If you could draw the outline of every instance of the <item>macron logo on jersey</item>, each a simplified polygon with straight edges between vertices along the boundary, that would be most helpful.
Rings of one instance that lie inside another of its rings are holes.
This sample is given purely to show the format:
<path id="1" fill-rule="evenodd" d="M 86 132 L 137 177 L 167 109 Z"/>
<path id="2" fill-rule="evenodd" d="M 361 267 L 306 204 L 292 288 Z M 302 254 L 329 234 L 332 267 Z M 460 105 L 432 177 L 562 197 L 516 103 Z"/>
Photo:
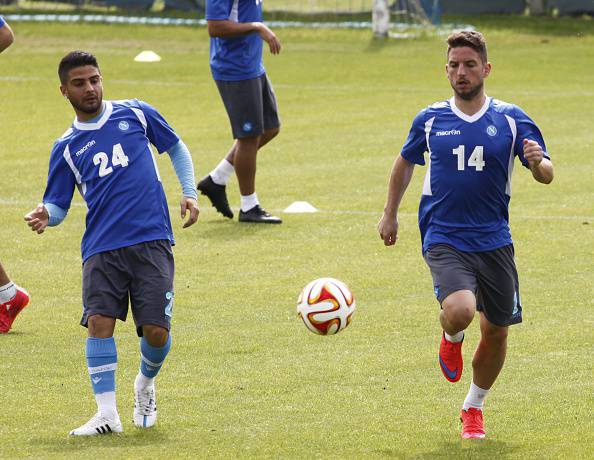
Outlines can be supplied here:
<path id="1" fill-rule="evenodd" d="M 438 131 L 436 132 L 436 136 L 444 136 L 461 135 L 461 131 L 460 130 L 456 130 L 452 129 L 454 130 Z"/>
<path id="2" fill-rule="evenodd" d="M 91 140 L 84 146 L 75 153 L 75 156 L 78 157 L 86 152 L 89 148 L 93 147 L 96 143 L 96 141 L 95 140 Z"/>

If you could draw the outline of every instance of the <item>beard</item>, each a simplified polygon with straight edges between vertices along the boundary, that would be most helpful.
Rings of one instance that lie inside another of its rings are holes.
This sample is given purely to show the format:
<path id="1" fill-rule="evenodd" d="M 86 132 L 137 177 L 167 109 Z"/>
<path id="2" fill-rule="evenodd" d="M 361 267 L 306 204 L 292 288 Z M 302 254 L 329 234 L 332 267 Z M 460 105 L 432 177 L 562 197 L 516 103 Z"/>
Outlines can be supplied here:
<path id="1" fill-rule="evenodd" d="M 97 100 L 92 103 L 75 103 L 74 101 L 70 100 L 71 105 L 73 106 L 75 110 L 86 114 L 94 114 L 98 112 L 102 107 L 102 97 L 98 96 Z"/>
<path id="2" fill-rule="evenodd" d="M 473 87 L 468 88 L 464 91 L 459 91 L 452 82 L 451 84 L 452 88 L 458 97 L 464 100 L 468 101 L 474 99 L 477 95 L 481 93 L 484 87 L 484 83 L 480 81 L 480 83 Z"/>

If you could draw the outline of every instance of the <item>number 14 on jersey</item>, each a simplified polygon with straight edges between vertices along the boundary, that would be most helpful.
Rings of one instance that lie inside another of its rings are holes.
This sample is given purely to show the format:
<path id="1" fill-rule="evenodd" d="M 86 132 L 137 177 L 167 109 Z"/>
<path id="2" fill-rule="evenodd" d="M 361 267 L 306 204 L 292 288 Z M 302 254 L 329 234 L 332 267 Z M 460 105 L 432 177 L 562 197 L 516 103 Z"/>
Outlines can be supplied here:
<path id="1" fill-rule="evenodd" d="M 467 165 L 470 167 L 474 167 L 476 171 L 482 171 L 485 165 L 484 157 L 484 150 L 483 146 L 476 146 L 468 159 Z M 465 156 L 465 145 L 461 145 L 454 149 L 452 153 L 458 157 L 458 170 L 463 171 L 466 165 Z"/>

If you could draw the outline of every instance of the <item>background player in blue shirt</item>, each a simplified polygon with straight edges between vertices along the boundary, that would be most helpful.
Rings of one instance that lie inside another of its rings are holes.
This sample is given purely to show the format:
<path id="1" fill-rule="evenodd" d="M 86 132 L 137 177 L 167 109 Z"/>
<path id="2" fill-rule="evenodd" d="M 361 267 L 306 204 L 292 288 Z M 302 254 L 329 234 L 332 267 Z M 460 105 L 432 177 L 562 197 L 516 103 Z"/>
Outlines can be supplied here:
<path id="1" fill-rule="evenodd" d="M 486 97 L 483 81 L 491 71 L 484 38 L 479 32 L 455 32 L 449 37 L 446 70 L 454 95 L 450 100 L 436 103 L 420 112 L 415 118 L 407 140 L 392 169 L 384 213 L 378 225 L 379 234 L 387 246 L 394 245 L 398 236 L 398 207 L 412 176 L 415 164 L 425 165 L 424 153 L 428 152 L 428 163 L 419 210 L 419 217 L 423 254 L 432 274 L 436 297 L 441 305 L 440 320 L 443 332 L 439 355 L 440 367 L 447 380 L 454 382 L 460 380 L 463 364 L 461 350 L 465 330 L 472 321 L 477 309 L 480 313 L 481 339 L 473 359 L 473 379 L 461 412 L 463 438 L 481 438 L 485 436 L 482 408 L 484 399 L 497 377 L 504 363 L 507 345 L 508 326 L 522 321 L 519 286 L 508 219 L 508 206 L 511 195 L 511 177 L 515 156 L 530 170 L 535 180 L 547 184 L 553 180 L 553 169 L 540 131 L 531 119 L 517 106 Z"/>
<path id="2" fill-rule="evenodd" d="M 0 265 L 0 333 L 7 333 L 11 328 L 13 323 L 17 316 L 29 303 L 29 296 L 26 291 L 12 282 L 1 264 Z M 0 15 L 0 53 L 7 48 L 14 42 L 14 35 L 9 25 L 5 22 L 4 18 Z"/>
<path id="3" fill-rule="evenodd" d="M 48 178 L 43 203 L 25 217 L 32 230 L 41 233 L 49 226 L 58 225 L 67 214 L 76 187 L 87 204 L 86 229 L 81 243 L 83 263 L 83 313 L 81 324 L 88 327 L 86 355 L 90 377 L 98 408 L 97 414 L 88 422 L 69 433 L 76 436 L 96 435 L 123 431 L 116 405 L 115 380 L 117 353 L 113 335 L 117 319 L 126 320 L 129 297 L 140 343 L 141 362 L 134 386 L 135 393 L 134 424 L 142 429 L 154 425 L 157 417 L 154 381 L 171 347 L 170 323 L 173 312 L 174 290 L 173 235 L 166 198 L 150 143 L 161 153 L 167 150 L 182 186 L 181 219 L 190 214 L 183 227 L 189 227 L 196 222 L 199 214 L 192 159 L 185 145 L 158 112 L 148 104 L 139 100 L 103 101 L 102 75 L 95 57 L 83 51 L 73 51 L 63 58 L 58 69 L 62 94 L 71 104 L 76 114 L 73 124 L 55 143 L 51 152 Z"/>
<path id="4" fill-rule="evenodd" d="M 241 197 L 240 222 L 267 223 L 281 223 L 281 219 L 271 215 L 261 208 L 255 189 L 256 159 L 258 151 L 279 133 L 280 126 L 276 98 L 262 63 L 262 39 L 268 43 L 271 53 L 278 54 L 281 49 L 280 41 L 270 29 L 262 23 L 262 0 L 206 0 L 206 17 L 211 38 L 210 49 L 210 60 L 211 70 L 229 117 L 235 142 L 226 156 L 213 171 L 198 183 L 197 189 L 208 197 L 217 210 L 226 217 L 233 218 L 233 213 L 229 206 L 226 194 L 226 185 L 234 171 L 237 175 Z"/>

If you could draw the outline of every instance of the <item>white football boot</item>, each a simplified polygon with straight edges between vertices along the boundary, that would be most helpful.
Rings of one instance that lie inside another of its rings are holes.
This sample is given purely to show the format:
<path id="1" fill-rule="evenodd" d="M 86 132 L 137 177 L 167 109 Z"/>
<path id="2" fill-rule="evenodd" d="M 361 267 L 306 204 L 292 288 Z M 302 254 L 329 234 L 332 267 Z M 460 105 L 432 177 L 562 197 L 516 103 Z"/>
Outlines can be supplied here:
<path id="1" fill-rule="evenodd" d="M 135 384 L 135 400 L 133 420 L 136 427 L 143 428 L 148 428 L 155 425 L 157 418 L 156 395 L 154 383 L 153 384 L 143 389 L 138 389 Z"/>
<path id="2" fill-rule="evenodd" d="M 114 417 L 109 418 L 102 415 L 99 412 L 85 424 L 73 430 L 68 434 L 71 436 L 90 436 L 107 434 L 112 433 L 121 433 L 123 429 L 119 416 L 116 413 Z"/>

